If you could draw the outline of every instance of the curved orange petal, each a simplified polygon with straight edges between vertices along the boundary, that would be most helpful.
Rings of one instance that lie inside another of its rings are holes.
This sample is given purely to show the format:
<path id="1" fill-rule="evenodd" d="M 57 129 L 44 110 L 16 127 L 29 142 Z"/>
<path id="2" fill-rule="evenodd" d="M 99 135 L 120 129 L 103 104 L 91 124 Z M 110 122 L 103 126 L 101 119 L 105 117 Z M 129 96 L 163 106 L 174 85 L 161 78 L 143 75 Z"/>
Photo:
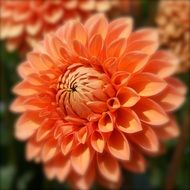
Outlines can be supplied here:
<path id="1" fill-rule="evenodd" d="M 91 162 L 91 161 L 93 154 L 89 147 L 86 145 L 79 144 L 72 152 L 71 157 L 71 163 L 73 168 L 78 174 L 83 175 L 87 172 L 88 169 Z"/>
<path id="2" fill-rule="evenodd" d="M 140 71 L 144 68 L 147 63 L 148 59 L 148 55 L 139 51 L 134 51 L 132 52 L 126 53 L 120 60 L 118 64 L 118 70 L 121 71 L 125 71 L 129 73 L 135 73 Z"/>
<path id="3" fill-rule="evenodd" d="M 119 98 L 113 97 L 107 100 L 107 105 L 110 110 L 115 110 L 119 108 L 120 108 L 120 103 L 118 99 Z"/>
<path id="4" fill-rule="evenodd" d="M 123 134 L 116 130 L 114 131 L 113 131 L 107 142 L 107 147 L 110 153 L 116 158 L 122 160 L 129 160 L 130 158 L 130 150 L 129 145 L 127 140 Z"/>
<path id="5" fill-rule="evenodd" d="M 117 128 L 125 133 L 135 133 L 142 130 L 141 123 L 138 117 L 135 112 L 130 109 L 126 108 L 121 108 L 117 110 L 116 115 L 116 122 Z"/>
<path id="6" fill-rule="evenodd" d="M 170 112 L 168 111 L 173 111 L 177 109 L 184 103 L 185 99 L 185 97 L 181 94 L 180 94 L 176 88 L 172 88 L 171 85 L 168 85 L 166 89 L 165 88 L 160 94 L 153 97 L 152 97 L 157 103 L 163 107 L 165 111 Z"/>
<path id="7" fill-rule="evenodd" d="M 20 97 L 22 96 L 18 97 L 11 103 L 10 110 L 14 112 L 22 112 L 26 111 L 26 109 L 24 105 L 24 103 L 26 100 L 26 98 L 24 97 Z"/>
<path id="8" fill-rule="evenodd" d="M 43 161 L 46 162 L 50 160 L 56 155 L 57 149 L 57 141 L 52 138 L 51 139 L 47 141 L 44 145 L 42 149 L 42 153 L 41 156 Z"/>
<path id="9" fill-rule="evenodd" d="M 61 146 L 61 150 L 63 154 L 63 155 L 67 155 L 69 152 L 70 154 L 70 152 L 74 146 L 74 135 L 72 134 L 68 134 L 70 135 L 65 136 L 62 141 Z"/>
<path id="10" fill-rule="evenodd" d="M 35 137 L 31 138 L 30 138 L 26 144 L 26 148 L 25 155 L 26 153 L 26 158 L 28 161 L 32 160 L 38 156 L 40 154 L 42 147 L 41 143 L 37 143 L 35 139 L 33 138 Z"/>
<path id="11" fill-rule="evenodd" d="M 125 38 L 123 38 L 119 39 L 121 38 L 114 40 L 108 47 L 106 53 L 107 53 L 107 57 L 118 57 L 122 55 L 126 49 L 127 43 Z"/>
<path id="12" fill-rule="evenodd" d="M 107 34 L 108 26 L 108 22 L 106 18 L 105 18 L 103 14 L 95 14 L 95 15 L 91 17 L 86 21 L 84 25 L 90 38 L 97 34 L 101 35 L 102 39 L 106 39 L 105 38 Z"/>
<path id="13" fill-rule="evenodd" d="M 143 155 L 133 149 L 131 149 L 131 157 L 129 161 L 126 161 L 122 162 L 123 167 L 135 173 L 141 173 L 145 172 L 146 168 L 146 161 L 143 156 Z"/>
<path id="14" fill-rule="evenodd" d="M 108 180 L 112 182 L 118 182 L 120 179 L 120 169 L 118 161 L 108 153 L 104 152 L 103 154 L 97 154 L 97 162 L 98 170 L 102 177 L 103 177 Z"/>
<path id="15" fill-rule="evenodd" d="M 159 45 L 158 41 L 142 40 L 137 40 L 127 46 L 126 51 L 126 52 L 130 53 L 129 52 L 137 51 L 141 51 L 141 52 L 146 54 L 151 55 L 158 49 Z"/>
<path id="16" fill-rule="evenodd" d="M 138 146 L 142 148 L 142 149 L 148 153 L 155 153 L 159 151 L 159 141 L 157 136 L 153 130 L 151 129 L 152 128 L 146 125 L 143 125 L 143 131 L 137 132 L 139 133 L 130 134 L 130 136 L 129 136 L 132 141 Z"/>
<path id="17" fill-rule="evenodd" d="M 133 21 L 130 17 L 126 17 L 124 18 L 120 18 L 113 21 L 109 24 L 107 37 L 106 38 L 106 43 L 108 44 L 114 41 L 114 40 L 119 38 L 119 39 L 123 38 L 127 39 L 130 34 L 131 34 L 133 27 Z"/>
<path id="18" fill-rule="evenodd" d="M 143 121 L 145 123 L 152 125 L 162 125 L 168 122 L 169 120 L 168 116 L 165 112 L 161 106 L 152 100 L 148 98 L 141 98 L 141 99 L 133 108 L 133 109 L 137 114 L 141 121 Z"/>
<path id="19" fill-rule="evenodd" d="M 167 83 L 165 81 L 152 74 L 148 73 L 142 73 L 135 75 L 136 76 L 130 78 L 128 84 L 128 86 L 135 90 L 140 96 L 152 96 L 159 93 L 164 90 L 165 87 L 166 89 Z"/>
<path id="20" fill-rule="evenodd" d="M 90 55 L 93 56 L 97 57 L 99 56 L 101 51 L 103 47 L 103 41 L 101 35 L 97 34 L 98 35 L 94 35 L 92 39 L 91 39 L 89 43 L 89 47 L 88 50 Z"/>
<path id="21" fill-rule="evenodd" d="M 121 87 L 118 91 L 116 95 L 122 107 L 131 107 L 133 106 L 139 101 L 140 97 L 132 88 L 126 87 Z"/>
<path id="22" fill-rule="evenodd" d="M 91 165 L 85 175 L 81 176 L 76 173 L 73 172 L 70 177 L 70 183 L 73 188 L 74 189 L 89 190 L 91 187 L 95 177 L 95 172 L 94 165 L 92 165 L 92 167 Z"/>
<path id="23" fill-rule="evenodd" d="M 147 28 L 143 29 L 139 29 L 138 31 L 133 32 L 130 36 L 128 40 L 129 45 L 130 44 L 136 41 L 145 41 L 143 40 L 153 41 L 157 42 L 158 40 L 159 35 L 158 34 L 158 30 L 154 28 Z"/>
<path id="24" fill-rule="evenodd" d="M 96 131 L 94 131 L 91 136 L 91 144 L 95 151 L 100 152 L 98 153 L 102 153 L 104 150 L 105 145 L 105 141 L 103 136 L 100 132 Z"/>
<path id="25" fill-rule="evenodd" d="M 52 130 L 54 126 L 55 122 L 56 121 L 52 120 L 46 118 L 42 124 L 41 122 L 41 126 L 37 129 L 36 136 L 36 141 L 38 142 L 43 140 L 48 137 L 48 136 Z"/>
<path id="26" fill-rule="evenodd" d="M 183 83 L 178 79 L 173 77 L 169 77 L 165 80 L 170 84 L 170 86 L 178 91 L 178 93 L 183 94 L 181 95 L 185 95 L 187 92 L 187 87 L 183 84 L 185 83 Z"/>
<path id="27" fill-rule="evenodd" d="M 118 89 L 120 87 L 124 85 L 127 85 L 128 81 L 129 81 L 130 75 L 128 72 L 123 71 L 119 71 L 119 72 L 114 73 L 111 79 L 112 84 Z"/>
<path id="28" fill-rule="evenodd" d="M 32 112 L 25 112 L 27 113 L 23 113 L 16 123 L 15 134 L 16 138 L 20 139 L 21 140 L 25 140 L 32 136 L 40 126 L 41 120 L 41 118 L 39 118 L 38 113 Z"/>
<path id="29" fill-rule="evenodd" d="M 164 141 L 169 140 L 173 138 L 175 138 L 179 136 L 180 132 L 179 128 L 174 118 L 171 118 L 170 122 L 169 122 L 166 124 L 162 126 L 153 128 L 155 132 L 159 138 L 160 139 Z"/>
<path id="30" fill-rule="evenodd" d="M 109 112 L 105 112 L 103 113 L 102 114 L 102 115 L 98 122 L 98 127 L 101 132 L 109 132 L 113 131 L 114 125 L 113 117 Z"/>

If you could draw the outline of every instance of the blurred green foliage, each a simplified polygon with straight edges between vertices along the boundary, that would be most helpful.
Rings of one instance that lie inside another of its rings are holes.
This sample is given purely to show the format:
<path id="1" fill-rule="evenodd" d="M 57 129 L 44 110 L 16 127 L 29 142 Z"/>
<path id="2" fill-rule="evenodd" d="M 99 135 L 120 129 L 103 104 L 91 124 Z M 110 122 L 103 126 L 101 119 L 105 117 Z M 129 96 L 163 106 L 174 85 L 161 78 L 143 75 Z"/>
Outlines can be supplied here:
<path id="1" fill-rule="evenodd" d="M 0 117 L 1 121 L 0 126 L 0 149 L 1 153 L 0 162 L 0 190 L 58 190 L 69 189 L 66 184 L 61 184 L 55 181 L 47 181 L 44 176 L 42 170 L 41 165 L 37 165 L 33 163 L 29 163 L 25 160 L 24 149 L 24 143 L 21 143 L 15 140 L 14 135 L 14 124 L 16 120 L 16 116 L 9 111 L 9 107 L 10 103 L 13 99 L 13 95 L 11 91 L 12 88 L 19 79 L 19 78 L 16 72 L 16 68 L 22 59 L 17 52 L 11 53 L 6 52 L 3 41 L 0 44 L 0 75 L 1 81 L 0 104 Z M 165 154 L 158 157 L 149 158 L 149 167 L 146 173 L 142 174 L 134 174 L 124 171 L 123 172 L 123 185 L 120 189 L 140 190 L 138 189 L 149 190 L 164 189 L 165 184 L 166 182 L 167 172 L 173 156 L 178 140 L 174 140 L 166 143 L 167 150 Z M 182 160 L 180 164 L 180 168 L 177 173 L 175 184 L 175 189 L 184 190 L 190 190 L 190 138 L 188 134 L 188 138 L 186 142 Z M 142 8 L 140 15 L 136 19 L 136 25 L 137 27 L 154 25 L 153 19 L 156 11 L 157 1 L 155 0 L 141 0 Z M 176 114 L 180 126 L 182 126 L 185 119 L 185 117 L 190 117 L 189 113 L 190 103 L 190 93 L 188 90 L 187 99 L 184 105 Z M 179 76 L 189 88 L 190 81 L 188 72 Z M 104 189 L 96 184 L 93 188 L 95 190 Z"/>

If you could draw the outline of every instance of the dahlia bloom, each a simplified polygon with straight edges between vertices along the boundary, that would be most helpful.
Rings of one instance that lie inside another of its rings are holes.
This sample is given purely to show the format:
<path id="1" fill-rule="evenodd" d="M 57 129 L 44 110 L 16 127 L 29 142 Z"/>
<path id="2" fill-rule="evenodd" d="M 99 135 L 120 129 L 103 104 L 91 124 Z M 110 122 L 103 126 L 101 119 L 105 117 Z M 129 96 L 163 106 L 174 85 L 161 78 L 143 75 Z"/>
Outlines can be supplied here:
<path id="1" fill-rule="evenodd" d="M 175 72 L 176 64 L 176 59 L 170 52 L 158 50 L 158 36 L 156 30 L 149 28 L 132 32 L 133 23 L 131 18 L 119 18 L 109 23 L 102 13 L 88 19 L 84 25 L 77 21 L 68 21 L 54 33 L 47 35 L 43 41 L 32 52 L 28 53 L 27 58 L 17 69 L 22 81 L 12 89 L 18 96 L 11 106 L 12 110 L 22 114 L 16 123 L 15 134 L 17 139 L 26 141 L 26 158 L 43 164 L 45 173 L 48 179 L 56 178 L 61 182 L 68 181 L 74 189 L 89 189 L 95 180 L 110 188 L 117 188 L 121 181 L 121 166 L 131 171 L 139 173 L 144 171 L 146 167 L 145 155 L 157 155 L 163 150 L 163 141 L 176 137 L 180 133 L 172 113 L 184 102 L 185 87 L 181 82 L 170 76 Z"/>
<path id="2" fill-rule="evenodd" d="M 178 65 L 177 72 L 185 72 L 190 71 L 190 17 L 190 1 L 186 0 L 162 0 L 159 5 L 158 12 L 156 19 L 157 24 L 159 29 L 160 37 L 161 44 L 165 47 L 171 50 L 175 55 L 179 57 L 180 61 Z"/>
<path id="3" fill-rule="evenodd" d="M 73 18 L 78 18 L 83 20 L 91 14 L 95 12 L 106 12 L 110 10 L 114 2 L 107 0 L 32 0 L 22 1 L 0 0 L 0 27 L 0 40 L 6 40 L 6 47 L 8 51 L 13 51 L 19 48 L 25 51 L 30 47 L 34 47 L 37 42 L 42 38 L 43 34 L 55 30 L 62 23 L 67 20 Z"/>

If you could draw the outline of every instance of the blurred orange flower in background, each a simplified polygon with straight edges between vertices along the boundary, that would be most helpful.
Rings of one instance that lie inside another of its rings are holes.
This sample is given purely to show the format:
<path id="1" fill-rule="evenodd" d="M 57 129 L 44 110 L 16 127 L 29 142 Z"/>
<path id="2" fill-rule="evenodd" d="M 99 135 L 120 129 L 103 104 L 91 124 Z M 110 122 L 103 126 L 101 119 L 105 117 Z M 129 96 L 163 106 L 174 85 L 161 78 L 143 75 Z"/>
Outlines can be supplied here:
<path id="1" fill-rule="evenodd" d="M 159 28 L 161 44 L 165 47 L 171 49 L 171 50 L 180 60 L 178 67 L 177 72 L 186 72 L 190 70 L 190 16 L 190 1 L 186 0 L 162 0 L 159 5 L 158 12 L 156 20 Z"/>
<path id="2" fill-rule="evenodd" d="M 106 12 L 110 10 L 114 4 L 117 4 L 117 0 L 69 0 L 30 0 L 24 1 L 0 0 L 0 20 L 1 24 L 0 31 L 0 40 L 6 40 L 6 47 L 8 51 L 13 51 L 19 49 L 26 51 L 30 47 L 34 47 L 37 42 L 42 38 L 44 33 L 47 33 L 54 30 L 61 24 L 67 20 L 72 18 L 76 18 L 84 20 L 89 17 L 92 13 L 99 12 Z"/>
<path id="3" fill-rule="evenodd" d="M 177 67 L 177 60 L 170 52 L 158 50 L 158 35 L 155 29 L 148 28 L 132 32 L 133 22 L 131 18 L 119 18 L 109 23 L 103 15 L 99 14 L 88 19 L 84 25 L 77 21 L 68 21 L 54 33 L 50 34 L 27 56 L 27 60 L 19 66 L 18 71 L 23 80 L 12 89 L 18 96 L 11 106 L 12 111 L 22 113 L 16 124 L 15 134 L 17 139 L 26 141 L 26 154 L 27 160 L 32 160 L 43 163 L 45 174 L 50 179 L 56 178 L 61 182 L 66 180 L 76 189 L 89 189 L 95 180 L 108 188 L 117 188 L 121 182 L 121 166 L 133 172 L 142 173 L 146 168 L 146 163 L 144 155 L 156 155 L 163 151 L 163 141 L 179 136 L 179 129 L 171 113 L 182 105 L 184 101 L 185 87 L 178 79 L 171 77 Z"/>

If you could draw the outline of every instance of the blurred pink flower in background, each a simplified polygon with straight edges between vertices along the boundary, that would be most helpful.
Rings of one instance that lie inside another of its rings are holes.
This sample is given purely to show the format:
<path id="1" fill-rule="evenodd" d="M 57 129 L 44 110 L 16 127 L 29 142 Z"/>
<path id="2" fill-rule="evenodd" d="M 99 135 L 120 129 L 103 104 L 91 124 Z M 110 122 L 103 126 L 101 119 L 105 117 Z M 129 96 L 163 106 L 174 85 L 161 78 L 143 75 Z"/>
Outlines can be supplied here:
<path id="1" fill-rule="evenodd" d="M 54 0 L 26 0 L 28 1 L 20 0 L 0 0 L 0 27 L 0 39 L 6 41 L 6 47 L 8 51 L 13 51 L 19 49 L 25 51 L 30 47 L 34 47 L 43 36 L 43 34 L 50 32 L 54 30 L 61 24 L 67 20 L 73 18 L 77 18 L 83 20 L 89 18 L 87 17 L 96 12 L 108 12 L 116 3 L 117 5 L 117 0 Z"/>
<path id="2" fill-rule="evenodd" d="M 159 28 L 161 44 L 165 47 L 169 49 L 179 58 L 179 62 L 177 72 L 185 72 L 190 71 L 190 1 L 186 0 L 162 0 L 159 5 L 158 12 L 156 19 Z"/>
<path id="3" fill-rule="evenodd" d="M 26 154 L 27 160 L 32 160 L 43 163 L 45 173 L 48 179 L 56 178 L 61 182 L 67 180 L 74 189 L 89 189 L 95 180 L 108 188 L 118 188 L 121 182 L 121 166 L 133 172 L 141 173 L 145 171 L 146 167 L 145 155 L 156 155 L 163 151 L 163 141 L 179 136 L 179 130 L 172 114 L 184 101 L 185 87 L 178 79 L 171 77 L 177 67 L 177 60 L 172 54 L 166 51 L 158 50 L 158 34 L 154 29 L 146 28 L 132 32 L 133 22 L 131 18 L 120 18 L 110 22 L 101 14 L 89 18 L 84 25 L 79 21 L 68 21 L 54 33 L 48 35 L 32 52 L 28 53 L 27 58 L 17 69 L 22 80 L 13 90 L 18 96 L 11 106 L 11 110 L 22 114 L 16 123 L 15 134 L 17 139 L 26 141 Z"/>

